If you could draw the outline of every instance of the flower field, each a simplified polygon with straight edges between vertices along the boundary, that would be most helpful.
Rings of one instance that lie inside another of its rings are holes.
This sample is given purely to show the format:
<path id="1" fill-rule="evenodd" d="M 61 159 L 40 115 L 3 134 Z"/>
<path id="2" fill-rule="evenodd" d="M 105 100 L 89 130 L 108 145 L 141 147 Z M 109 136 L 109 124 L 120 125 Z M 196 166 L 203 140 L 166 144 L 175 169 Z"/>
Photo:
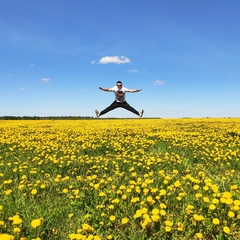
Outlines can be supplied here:
<path id="1" fill-rule="evenodd" d="M 0 240 L 11 239 L 17 240 L 78 239 L 150 240 L 157 239 L 240 239 L 240 119 L 92 119 L 88 120 L 0 120 Z"/>

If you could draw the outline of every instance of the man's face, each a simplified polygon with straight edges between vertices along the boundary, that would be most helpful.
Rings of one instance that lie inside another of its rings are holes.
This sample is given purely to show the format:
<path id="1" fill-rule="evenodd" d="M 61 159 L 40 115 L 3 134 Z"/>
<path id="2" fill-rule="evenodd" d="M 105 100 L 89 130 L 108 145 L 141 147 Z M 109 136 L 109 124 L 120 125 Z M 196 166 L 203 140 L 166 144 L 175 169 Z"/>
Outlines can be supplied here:
<path id="1" fill-rule="evenodd" d="M 122 88 L 122 84 L 121 83 L 117 83 L 117 86 L 119 90 Z"/>

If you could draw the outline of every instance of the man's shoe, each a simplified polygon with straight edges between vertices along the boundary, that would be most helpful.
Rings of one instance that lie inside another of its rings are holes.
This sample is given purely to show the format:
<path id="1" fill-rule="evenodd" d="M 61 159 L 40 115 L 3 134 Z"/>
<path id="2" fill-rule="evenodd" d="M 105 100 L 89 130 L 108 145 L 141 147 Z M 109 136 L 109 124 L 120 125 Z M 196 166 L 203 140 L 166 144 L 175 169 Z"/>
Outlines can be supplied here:
<path id="1" fill-rule="evenodd" d="M 143 108 L 139 113 L 139 116 L 142 117 L 144 112 Z"/>
<path id="2" fill-rule="evenodd" d="M 97 117 L 101 116 L 100 115 L 99 111 L 96 109 L 95 112 Z"/>

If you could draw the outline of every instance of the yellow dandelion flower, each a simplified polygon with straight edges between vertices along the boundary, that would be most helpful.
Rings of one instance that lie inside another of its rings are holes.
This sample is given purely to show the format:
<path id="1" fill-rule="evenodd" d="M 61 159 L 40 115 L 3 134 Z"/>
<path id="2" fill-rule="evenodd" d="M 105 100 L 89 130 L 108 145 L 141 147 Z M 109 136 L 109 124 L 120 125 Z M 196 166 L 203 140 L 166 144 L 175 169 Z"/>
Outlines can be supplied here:
<path id="1" fill-rule="evenodd" d="M 37 189 L 33 189 L 31 192 L 32 196 L 33 195 L 37 194 Z"/>
<path id="2" fill-rule="evenodd" d="M 230 232 L 230 228 L 226 226 L 224 226 L 223 231 L 227 234 L 231 233 Z"/>
<path id="3" fill-rule="evenodd" d="M 115 221 L 116 217 L 113 215 L 111 215 L 109 219 L 111 220 L 109 221 Z"/>
<path id="4" fill-rule="evenodd" d="M 198 239 L 203 239 L 203 237 L 202 233 L 197 233 L 195 234 Z"/>
<path id="5" fill-rule="evenodd" d="M 235 217 L 235 213 L 231 211 L 228 212 L 228 217 L 233 218 Z"/>
<path id="6" fill-rule="evenodd" d="M 127 195 L 123 194 L 125 195 L 122 195 L 122 199 L 125 200 L 127 199 Z"/>
<path id="7" fill-rule="evenodd" d="M 101 197 L 105 197 L 107 195 L 103 192 L 100 192 L 99 195 Z"/>
<path id="8" fill-rule="evenodd" d="M 203 201 L 207 203 L 211 201 L 210 200 L 208 197 L 203 197 Z"/>
<path id="9" fill-rule="evenodd" d="M 170 226 L 166 226 L 165 229 L 166 232 L 170 232 L 172 228 Z"/>
<path id="10" fill-rule="evenodd" d="M 152 214 L 155 215 L 159 214 L 159 210 L 155 208 L 152 210 Z"/>
<path id="11" fill-rule="evenodd" d="M 82 224 L 82 229 L 88 231 L 92 232 L 94 229 L 95 228 L 93 228 L 88 224 Z"/>
<path id="12" fill-rule="evenodd" d="M 121 223 L 124 224 L 128 223 L 129 221 L 129 219 L 125 217 L 123 218 L 122 219 Z"/>
<path id="13" fill-rule="evenodd" d="M 167 193 L 165 189 L 161 189 L 159 193 L 160 196 L 166 195 L 166 193 Z"/>
<path id="14" fill-rule="evenodd" d="M 234 200 L 234 205 L 236 206 L 240 206 L 240 200 Z"/>
<path id="15" fill-rule="evenodd" d="M 194 214 L 193 217 L 196 221 L 200 221 L 204 220 L 204 217 L 202 215 Z"/>
<path id="16" fill-rule="evenodd" d="M 178 180 L 174 182 L 174 186 L 176 187 L 180 187 L 181 186 L 181 182 Z"/>
<path id="17" fill-rule="evenodd" d="M 34 228 L 36 228 L 41 225 L 41 220 L 39 219 L 34 219 L 33 221 L 32 219 L 31 226 Z"/>
<path id="18" fill-rule="evenodd" d="M 152 221 L 157 222 L 160 218 L 160 216 L 158 215 L 152 215 L 151 217 Z"/>
<path id="19" fill-rule="evenodd" d="M 166 220 L 165 223 L 166 226 L 173 226 L 173 222 L 168 220 Z"/>
<path id="20" fill-rule="evenodd" d="M 167 207 L 164 203 L 160 203 L 159 207 L 162 209 L 166 209 Z"/>
<path id="21" fill-rule="evenodd" d="M 210 204 L 209 207 L 210 210 L 215 210 L 216 208 L 217 207 L 213 204 Z"/>
<path id="22" fill-rule="evenodd" d="M 13 224 L 16 225 L 21 224 L 22 223 L 22 219 L 18 216 L 20 215 L 16 215 L 12 217 Z"/>
<path id="23" fill-rule="evenodd" d="M 165 210 L 163 209 L 160 210 L 160 215 L 165 216 L 167 214 Z"/>
<path id="24" fill-rule="evenodd" d="M 215 226 L 216 225 L 220 224 L 220 222 L 218 218 L 213 218 L 212 222 Z"/>
<path id="25" fill-rule="evenodd" d="M 193 186 L 194 191 L 195 190 L 198 190 L 199 188 L 199 184 L 198 186 L 197 184 Z"/>
<path id="26" fill-rule="evenodd" d="M 177 225 L 178 226 L 177 229 L 179 231 L 183 231 L 183 228 L 184 226 L 182 222 L 178 222 Z"/>
<path id="27" fill-rule="evenodd" d="M 14 240 L 14 236 L 13 235 L 5 234 L 0 234 L 0 239 L 5 240 Z"/>
<path id="28" fill-rule="evenodd" d="M 21 231 L 21 229 L 17 227 L 16 226 L 13 230 L 14 233 L 20 233 Z"/>

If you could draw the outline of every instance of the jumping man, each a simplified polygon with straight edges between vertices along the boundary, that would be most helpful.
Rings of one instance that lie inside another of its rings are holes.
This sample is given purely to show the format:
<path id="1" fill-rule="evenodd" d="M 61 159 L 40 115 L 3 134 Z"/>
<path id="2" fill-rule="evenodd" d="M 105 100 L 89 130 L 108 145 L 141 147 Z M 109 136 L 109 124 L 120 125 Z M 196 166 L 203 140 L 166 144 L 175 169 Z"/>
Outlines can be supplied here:
<path id="1" fill-rule="evenodd" d="M 129 89 L 122 86 L 122 82 L 118 80 L 117 85 L 111 88 L 102 88 L 100 85 L 99 89 L 108 92 L 114 92 L 115 96 L 115 100 L 110 106 L 103 110 L 99 112 L 98 110 L 95 110 L 96 116 L 99 117 L 104 114 L 105 114 L 110 111 L 115 109 L 116 108 L 121 107 L 132 112 L 137 115 L 141 117 L 143 116 L 144 110 L 142 110 L 139 112 L 136 110 L 126 102 L 125 97 L 126 92 L 132 92 L 130 93 L 139 92 L 143 89 Z"/>

